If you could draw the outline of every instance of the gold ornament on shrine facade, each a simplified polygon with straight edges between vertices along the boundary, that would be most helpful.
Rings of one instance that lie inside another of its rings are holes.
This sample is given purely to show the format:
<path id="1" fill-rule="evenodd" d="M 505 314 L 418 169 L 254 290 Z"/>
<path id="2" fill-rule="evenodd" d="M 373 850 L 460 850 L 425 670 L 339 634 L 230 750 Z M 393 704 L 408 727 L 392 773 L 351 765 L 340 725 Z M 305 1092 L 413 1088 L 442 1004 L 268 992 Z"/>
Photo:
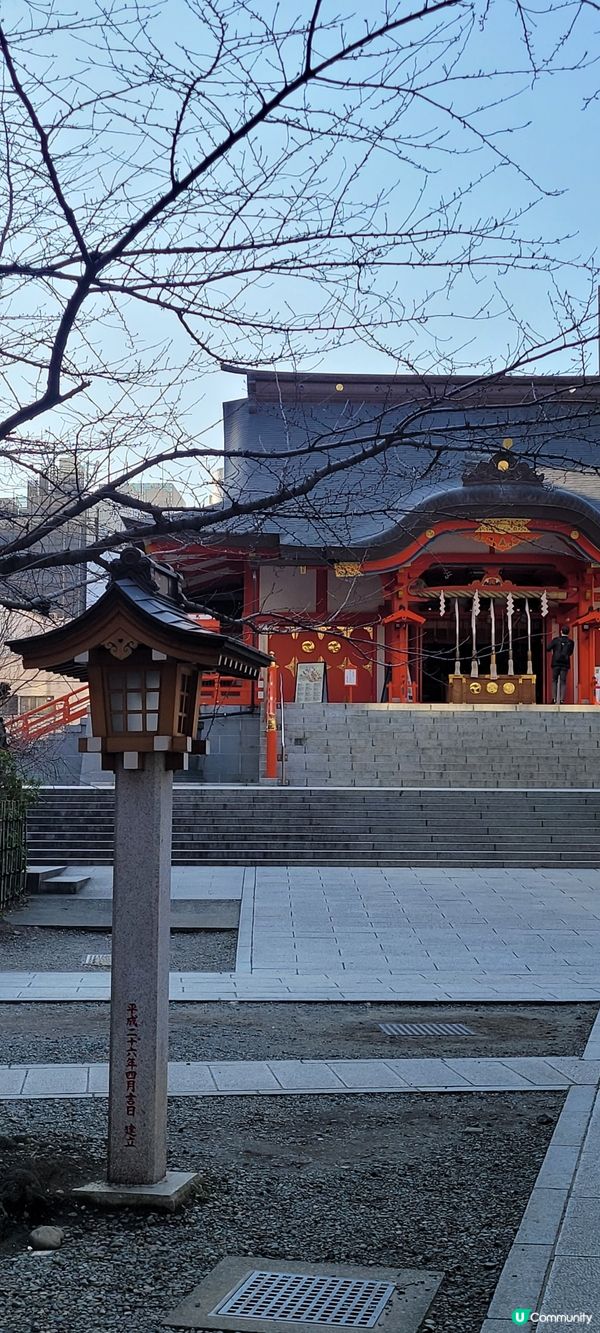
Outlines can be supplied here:
<path id="1" fill-rule="evenodd" d="M 302 643 L 302 650 L 306 652 L 312 652 L 315 648 L 315 644 L 313 640 L 306 639 Z"/>
<path id="2" fill-rule="evenodd" d="M 336 578 L 353 578 L 361 575 L 361 563 L 351 562 L 334 563 L 334 573 Z"/>
<path id="3" fill-rule="evenodd" d="M 469 687 L 471 694 L 479 694 L 481 691 L 481 684 L 478 682 L 472 682 Z"/>
<path id="4" fill-rule="evenodd" d="M 432 539 L 435 535 L 435 529 L 433 528 L 428 528 L 425 533 L 425 535 L 428 539 Z"/>
<path id="5" fill-rule="evenodd" d="M 494 694 L 498 692 L 498 685 L 496 681 L 489 681 L 486 686 L 486 691 L 490 694 Z"/>
<path id="6" fill-rule="evenodd" d="M 503 683 L 503 691 L 506 695 L 510 695 L 514 694 L 516 688 L 513 682 L 508 681 Z"/>
<path id="7" fill-rule="evenodd" d="M 496 551 L 506 553 L 526 540 L 528 543 L 539 539 L 538 535 L 530 533 L 530 519 L 524 518 L 491 518 L 480 523 L 476 530 L 471 534 L 474 540 L 481 542 Z"/>
<path id="8" fill-rule="evenodd" d="M 333 640 L 328 643 L 327 647 L 332 654 L 337 654 L 341 650 L 341 646 L 340 642 L 336 640 Z"/>

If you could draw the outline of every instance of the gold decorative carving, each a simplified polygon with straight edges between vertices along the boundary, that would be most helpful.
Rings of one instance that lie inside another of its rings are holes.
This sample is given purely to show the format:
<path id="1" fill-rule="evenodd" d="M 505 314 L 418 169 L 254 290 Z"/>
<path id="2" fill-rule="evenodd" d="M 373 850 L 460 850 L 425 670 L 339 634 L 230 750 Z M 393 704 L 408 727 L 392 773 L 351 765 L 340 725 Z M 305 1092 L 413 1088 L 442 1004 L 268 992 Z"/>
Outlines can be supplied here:
<path id="1" fill-rule="evenodd" d="M 579 530 L 575 529 L 572 529 L 570 533 L 570 537 L 575 540 L 577 540 L 578 539 L 580 535 Z"/>
<path id="2" fill-rule="evenodd" d="M 477 532 L 486 533 L 520 533 L 529 535 L 531 520 L 527 518 L 489 518 L 479 524 Z"/>
<path id="3" fill-rule="evenodd" d="M 520 544 L 525 539 L 529 542 L 537 540 L 538 536 L 530 531 L 530 519 L 524 518 L 490 518 L 480 523 L 472 535 L 474 539 L 499 552 L 507 552 Z"/>
<path id="4" fill-rule="evenodd" d="M 433 528 L 428 528 L 425 533 L 425 536 L 429 539 L 433 538 L 436 534 L 435 533 L 435 529 Z"/>
<path id="5" fill-rule="evenodd" d="M 113 639 L 105 641 L 103 645 L 115 658 L 122 660 L 128 657 L 138 646 L 138 641 L 127 639 L 125 635 L 116 635 Z"/>
<path id="6" fill-rule="evenodd" d="M 487 693 L 492 694 L 496 694 L 498 691 L 498 685 L 496 681 L 492 680 L 487 683 L 486 688 Z"/>
<path id="7" fill-rule="evenodd" d="M 361 563 L 349 562 L 334 563 L 334 572 L 336 578 L 353 578 L 361 575 Z"/>
<path id="8" fill-rule="evenodd" d="M 313 640 L 307 639 L 302 642 L 302 650 L 306 652 L 312 652 L 315 648 L 315 644 Z"/>
<path id="9" fill-rule="evenodd" d="M 335 654 L 339 652 L 341 648 L 340 642 L 336 640 L 333 640 L 328 643 L 327 647 L 332 654 Z"/>
<path id="10" fill-rule="evenodd" d="M 515 693 L 516 686 L 512 681 L 508 681 L 503 683 L 503 692 L 507 695 L 511 695 Z"/>
<path id="11" fill-rule="evenodd" d="M 470 683 L 469 689 L 472 694 L 479 694 L 481 691 L 481 684 L 477 681 L 475 681 Z"/>

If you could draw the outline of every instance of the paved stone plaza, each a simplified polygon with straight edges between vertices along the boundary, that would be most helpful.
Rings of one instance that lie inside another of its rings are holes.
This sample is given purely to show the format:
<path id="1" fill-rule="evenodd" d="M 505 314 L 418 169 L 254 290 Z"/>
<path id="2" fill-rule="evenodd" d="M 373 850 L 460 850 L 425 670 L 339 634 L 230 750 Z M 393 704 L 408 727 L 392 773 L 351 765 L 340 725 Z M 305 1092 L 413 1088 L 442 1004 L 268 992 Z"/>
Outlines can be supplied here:
<path id="1" fill-rule="evenodd" d="M 600 940 L 600 874 L 589 870 L 539 870 L 349 869 L 293 867 L 256 870 L 250 968 L 253 973 L 307 975 L 366 974 L 437 983 L 450 972 L 464 985 L 493 986 L 493 978 L 519 976 L 531 979 L 550 996 L 571 978 L 594 984 L 600 979 L 598 960 Z"/>
<path id="2" fill-rule="evenodd" d="M 580 1001 L 600 999 L 600 872 L 593 870 L 488 870 L 312 868 L 177 868 L 173 894 L 179 899 L 242 898 L 236 972 L 217 974 L 178 972 L 171 973 L 171 1000 L 305 1000 Z M 26 971 L 0 974 L 0 1000 L 101 1000 L 109 997 L 109 973 Z M 110 892 L 110 871 L 87 869 L 92 878 L 81 897 L 106 897 Z"/>

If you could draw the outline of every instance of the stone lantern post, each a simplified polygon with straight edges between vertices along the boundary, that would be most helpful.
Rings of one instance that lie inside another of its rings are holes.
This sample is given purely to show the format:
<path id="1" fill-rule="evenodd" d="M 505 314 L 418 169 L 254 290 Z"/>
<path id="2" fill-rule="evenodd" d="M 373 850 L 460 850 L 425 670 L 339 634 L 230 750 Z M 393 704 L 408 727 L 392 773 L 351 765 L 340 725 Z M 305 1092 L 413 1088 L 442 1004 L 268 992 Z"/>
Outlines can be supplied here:
<path id="1" fill-rule="evenodd" d="M 196 740 L 202 671 L 255 679 L 271 659 L 241 641 L 203 628 L 187 611 L 179 576 L 130 547 L 111 566 L 109 583 L 103 596 L 79 618 L 46 634 L 11 642 L 10 648 L 22 655 L 24 667 L 48 670 L 89 681 L 92 737 L 80 740 L 80 748 L 100 752 L 103 767 L 115 772 L 115 820 L 112 946 L 108 1162 L 107 1181 L 86 1186 L 79 1193 L 103 1201 L 143 1201 L 173 1207 L 194 1179 L 191 1174 L 166 1170 L 170 901 L 173 770 L 187 766 L 189 754 L 203 748 Z"/>

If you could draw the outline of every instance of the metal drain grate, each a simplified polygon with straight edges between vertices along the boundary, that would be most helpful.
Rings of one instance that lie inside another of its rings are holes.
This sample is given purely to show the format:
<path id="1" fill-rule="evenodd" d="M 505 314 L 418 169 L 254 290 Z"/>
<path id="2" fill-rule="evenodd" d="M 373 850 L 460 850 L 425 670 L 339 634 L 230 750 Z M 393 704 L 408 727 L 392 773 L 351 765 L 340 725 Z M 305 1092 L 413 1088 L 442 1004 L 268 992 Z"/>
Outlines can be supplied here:
<path id="1" fill-rule="evenodd" d="M 85 957 L 83 965 L 93 967 L 101 967 L 106 968 L 111 966 L 111 954 L 89 954 Z"/>
<path id="2" fill-rule="evenodd" d="M 395 1289 L 394 1285 L 383 1281 L 351 1279 L 255 1270 L 211 1312 L 212 1316 L 226 1315 L 241 1318 L 271 1320 L 283 1322 L 311 1323 L 362 1328 L 373 1328 Z"/>
<path id="3" fill-rule="evenodd" d="M 377 1025 L 384 1034 L 392 1036 L 402 1036 L 475 1035 L 473 1029 L 462 1023 L 442 1022 L 423 1022 L 419 1023 L 381 1023 Z"/>

